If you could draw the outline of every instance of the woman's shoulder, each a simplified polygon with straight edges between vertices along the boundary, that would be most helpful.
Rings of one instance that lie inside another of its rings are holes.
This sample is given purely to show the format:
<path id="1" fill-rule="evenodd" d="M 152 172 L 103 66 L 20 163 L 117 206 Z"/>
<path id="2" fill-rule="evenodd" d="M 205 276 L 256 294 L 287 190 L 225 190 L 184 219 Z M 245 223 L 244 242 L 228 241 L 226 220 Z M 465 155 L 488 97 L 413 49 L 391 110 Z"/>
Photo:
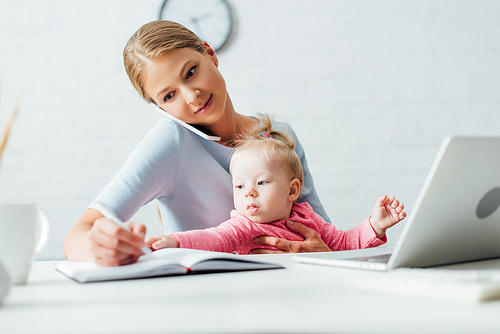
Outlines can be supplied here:
<path id="1" fill-rule="evenodd" d="M 180 152 L 180 148 L 182 144 L 181 133 L 177 124 L 167 119 L 159 119 L 153 128 L 149 130 L 145 137 L 141 140 L 131 153 L 127 161 L 127 165 L 136 165 L 144 167 L 151 167 L 164 164 L 166 160 L 174 161 L 179 160 Z"/>
<path id="2" fill-rule="evenodd" d="M 171 120 L 166 118 L 161 118 L 156 121 L 156 122 L 153 128 L 148 132 L 148 136 L 150 135 L 154 136 L 171 137 L 179 137 L 181 132 L 181 128 L 178 124 Z"/>
<path id="3" fill-rule="evenodd" d="M 177 148 L 182 144 L 183 131 L 187 131 L 178 124 L 173 121 L 166 118 L 162 118 L 157 121 L 152 129 L 150 129 L 139 145 L 142 149 L 163 150 L 169 150 Z"/>
<path id="4" fill-rule="evenodd" d="M 281 120 L 274 119 L 272 124 L 272 128 L 275 130 L 287 133 L 295 137 L 296 141 L 297 140 L 296 136 L 297 137 L 295 132 L 290 124 L 284 121 L 279 121 Z M 261 121 L 260 125 L 262 126 L 263 124 Z"/>
<path id="5" fill-rule="evenodd" d="M 288 123 L 284 121 L 280 121 L 276 120 L 273 122 L 273 126 L 276 130 L 285 131 L 289 133 L 294 133 L 292 126 Z"/>

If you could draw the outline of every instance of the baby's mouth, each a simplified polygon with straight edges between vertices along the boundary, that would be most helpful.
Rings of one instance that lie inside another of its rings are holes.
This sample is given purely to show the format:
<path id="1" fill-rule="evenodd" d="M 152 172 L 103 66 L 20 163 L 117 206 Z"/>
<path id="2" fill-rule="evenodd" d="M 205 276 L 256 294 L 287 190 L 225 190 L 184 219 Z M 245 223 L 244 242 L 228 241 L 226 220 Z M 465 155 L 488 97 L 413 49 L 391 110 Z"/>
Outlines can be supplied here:
<path id="1" fill-rule="evenodd" d="M 246 209 L 248 213 L 252 215 L 257 213 L 257 212 L 259 209 L 260 208 L 256 205 L 252 203 L 251 203 L 247 205 L 247 209 Z"/>

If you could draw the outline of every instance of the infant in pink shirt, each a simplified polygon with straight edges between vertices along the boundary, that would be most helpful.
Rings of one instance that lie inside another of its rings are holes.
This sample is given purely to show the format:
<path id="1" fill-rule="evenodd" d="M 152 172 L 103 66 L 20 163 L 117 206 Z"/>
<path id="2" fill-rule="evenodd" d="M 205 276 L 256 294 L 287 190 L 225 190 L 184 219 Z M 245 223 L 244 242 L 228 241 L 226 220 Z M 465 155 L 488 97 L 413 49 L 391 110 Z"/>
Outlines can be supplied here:
<path id="1" fill-rule="evenodd" d="M 252 249 L 265 248 L 278 251 L 281 250 L 272 246 L 257 244 L 254 239 L 260 236 L 269 236 L 294 241 L 304 241 L 304 236 L 289 229 L 287 224 L 299 223 L 317 232 L 325 244 L 333 251 L 356 249 L 374 247 L 384 244 L 387 240 L 385 233 L 386 229 L 396 224 L 406 217 L 403 204 L 393 197 L 382 196 L 378 199 L 371 216 L 359 226 L 348 231 L 340 231 L 317 215 L 308 203 L 295 203 L 301 192 L 303 176 L 301 162 L 294 150 L 294 141 L 288 134 L 272 130 L 272 120 L 263 114 L 260 121 L 265 125 L 254 134 L 237 142 L 237 146 L 231 159 L 230 168 L 233 185 L 233 196 L 235 208 L 231 213 L 231 218 L 217 227 L 176 233 L 165 236 L 155 236 L 148 238 L 147 243 L 152 250 L 175 247 L 244 254 L 248 254 Z"/>
<path id="2" fill-rule="evenodd" d="M 225 252 L 234 252 L 238 254 L 248 254 L 251 249 L 262 248 L 277 249 L 271 246 L 254 243 L 255 238 L 262 235 L 276 237 L 294 241 L 300 241 L 305 240 L 303 236 L 287 228 L 286 220 L 296 223 L 301 223 L 317 232 L 328 247 L 333 251 L 365 248 L 378 246 L 386 243 L 386 235 L 380 240 L 376 235 L 368 219 L 364 221 L 361 225 L 346 232 L 337 229 L 331 224 L 323 220 L 321 216 L 315 213 L 308 203 L 294 203 L 289 218 L 267 223 L 256 223 L 234 209 L 231 213 L 231 219 L 214 228 L 181 232 L 172 235 L 177 238 L 180 248 L 186 248 Z"/>

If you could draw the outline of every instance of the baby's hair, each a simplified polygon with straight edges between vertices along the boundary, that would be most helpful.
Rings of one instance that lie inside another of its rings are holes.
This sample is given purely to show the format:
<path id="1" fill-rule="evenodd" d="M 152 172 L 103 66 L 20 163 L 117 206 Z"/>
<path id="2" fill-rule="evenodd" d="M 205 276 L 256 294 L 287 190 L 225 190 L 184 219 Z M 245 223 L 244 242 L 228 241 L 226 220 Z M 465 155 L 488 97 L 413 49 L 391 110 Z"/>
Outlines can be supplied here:
<path id="1" fill-rule="evenodd" d="M 230 172 L 233 165 L 243 154 L 256 149 L 261 149 L 269 161 L 279 158 L 284 169 L 287 174 L 289 180 L 298 179 L 302 188 L 303 184 L 303 171 L 300 159 L 295 151 L 295 141 L 292 136 L 284 132 L 273 129 L 274 118 L 266 114 L 259 114 L 258 118 L 262 125 L 259 129 L 252 133 L 244 135 L 239 138 L 235 141 L 236 147 L 233 153 L 230 164 Z"/>
<path id="2" fill-rule="evenodd" d="M 128 76 L 133 85 L 140 95 L 149 103 L 154 103 L 154 101 L 147 93 L 144 88 L 145 80 L 145 68 L 149 62 L 154 62 L 166 54 L 181 48 L 189 47 L 201 53 L 206 52 L 203 46 L 203 41 L 194 33 L 180 24 L 169 21 L 160 20 L 145 24 L 136 31 L 131 37 L 124 48 L 123 55 L 125 68 Z"/>

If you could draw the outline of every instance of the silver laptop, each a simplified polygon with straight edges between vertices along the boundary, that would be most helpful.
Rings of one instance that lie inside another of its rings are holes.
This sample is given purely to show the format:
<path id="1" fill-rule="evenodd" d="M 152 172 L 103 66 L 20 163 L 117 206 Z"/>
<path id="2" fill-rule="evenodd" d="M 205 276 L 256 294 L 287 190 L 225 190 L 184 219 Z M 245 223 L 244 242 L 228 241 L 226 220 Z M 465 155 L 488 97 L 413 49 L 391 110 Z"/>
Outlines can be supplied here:
<path id="1" fill-rule="evenodd" d="M 300 254 L 292 257 L 298 262 L 350 267 L 363 269 L 388 270 L 403 267 L 428 267 L 500 257 L 500 137 L 450 137 L 445 139 L 440 149 L 398 241 L 394 248 L 387 247 L 352 251 Z"/>

